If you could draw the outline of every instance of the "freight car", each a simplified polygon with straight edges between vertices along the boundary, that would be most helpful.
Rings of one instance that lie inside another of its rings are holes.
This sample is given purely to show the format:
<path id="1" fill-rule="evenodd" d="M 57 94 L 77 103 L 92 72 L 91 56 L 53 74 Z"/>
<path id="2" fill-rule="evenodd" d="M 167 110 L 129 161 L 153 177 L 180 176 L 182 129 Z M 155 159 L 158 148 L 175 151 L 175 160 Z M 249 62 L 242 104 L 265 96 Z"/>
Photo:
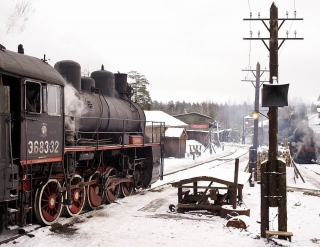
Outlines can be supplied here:
<path id="1" fill-rule="evenodd" d="M 13 225 L 23 226 L 37 222 L 46 225 L 53 225 L 63 213 L 72 216 L 80 214 L 85 208 L 95 209 L 104 203 L 113 203 L 118 197 L 131 195 L 135 189 L 148 187 L 163 176 L 163 149 L 164 123 L 153 123 L 161 126 L 149 138 L 145 133 L 146 120 L 144 112 L 139 105 L 131 100 L 133 90 L 127 82 L 127 74 L 114 74 L 102 69 L 91 73 L 91 77 L 81 77 L 81 68 L 79 64 L 70 60 L 61 61 L 55 64 L 54 68 L 47 63 L 46 59 L 39 59 L 25 54 L 21 44 L 18 48 L 18 52 L 13 52 L 0 45 L 0 177 L 0 232 Z M 153 135 L 161 138 L 154 139 Z"/>

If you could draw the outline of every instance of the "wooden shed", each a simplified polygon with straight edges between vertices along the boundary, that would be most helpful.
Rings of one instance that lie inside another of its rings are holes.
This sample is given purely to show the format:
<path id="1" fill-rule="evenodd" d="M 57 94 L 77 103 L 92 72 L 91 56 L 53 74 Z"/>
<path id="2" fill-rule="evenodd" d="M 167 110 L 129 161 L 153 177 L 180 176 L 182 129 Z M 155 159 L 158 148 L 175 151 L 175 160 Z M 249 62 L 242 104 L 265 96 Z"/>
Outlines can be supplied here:
<path id="1" fill-rule="evenodd" d="M 160 141 L 159 131 L 160 127 L 162 129 L 168 130 L 167 129 L 172 127 L 177 128 L 177 127 L 181 128 L 185 128 L 189 125 L 172 116 L 164 112 L 160 111 L 144 111 L 146 118 L 146 126 L 145 130 L 147 137 L 154 141 L 155 142 Z"/>
<path id="2" fill-rule="evenodd" d="M 185 158 L 186 149 L 186 146 L 187 134 L 184 128 L 168 128 L 165 132 L 165 143 L 164 147 L 165 153 L 165 157 Z"/>

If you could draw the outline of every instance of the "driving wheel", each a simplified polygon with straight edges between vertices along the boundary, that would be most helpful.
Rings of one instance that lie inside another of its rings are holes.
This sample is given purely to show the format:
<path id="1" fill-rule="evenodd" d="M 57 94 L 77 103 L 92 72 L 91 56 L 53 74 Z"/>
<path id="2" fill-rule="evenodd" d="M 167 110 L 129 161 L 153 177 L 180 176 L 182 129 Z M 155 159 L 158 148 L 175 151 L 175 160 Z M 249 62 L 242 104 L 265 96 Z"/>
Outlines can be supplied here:
<path id="1" fill-rule="evenodd" d="M 95 209 L 99 207 L 102 203 L 103 197 L 103 188 L 100 182 L 101 180 L 101 175 L 99 171 L 96 171 L 89 179 L 89 181 L 97 180 L 97 183 L 90 185 L 88 185 L 87 192 L 87 197 L 89 206 L 91 209 Z"/>
<path id="2" fill-rule="evenodd" d="M 59 182 L 55 179 L 50 179 L 43 185 L 37 189 L 35 197 L 35 214 L 37 219 L 39 223 L 47 225 L 51 225 L 55 223 L 58 219 L 62 212 L 63 198 L 62 194 L 60 191 L 61 186 Z"/>
<path id="3" fill-rule="evenodd" d="M 66 207 L 67 211 L 70 216 L 74 216 L 80 214 L 84 206 L 85 202 L 86 194 L 86 190 L 84 186 L 81 186 L 82 181 L 82 177 L 80 175 L 76 174 L 72 180 L 71 182 L 71 186 L 74 185 L 81 185 L 77 187 L 72 189 L 71 190 L 71 196 L 70 194 L 71 201 L 71 205 L 67 205 Z"/>
<path id="4" fill-rule="evenodd" d="M 114 167 L 111 167 L 107 168 L 104 174 L 105 183 L 105 187 L 106 199 L 109 203 L 113 203 L 119 196 L 121 187 L 121 184 L 118 184 L 110 182 L 110 178 L 113 178 L 118 176 L 118 172 Z"/>

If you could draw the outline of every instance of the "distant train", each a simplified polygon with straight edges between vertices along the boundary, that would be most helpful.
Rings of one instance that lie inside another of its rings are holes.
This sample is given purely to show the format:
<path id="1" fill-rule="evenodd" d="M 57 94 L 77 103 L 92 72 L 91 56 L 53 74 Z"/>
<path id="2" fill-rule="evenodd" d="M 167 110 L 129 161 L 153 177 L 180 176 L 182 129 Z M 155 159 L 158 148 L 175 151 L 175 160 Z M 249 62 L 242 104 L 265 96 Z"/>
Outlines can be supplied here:
<path id="1" fill-rule="evenodd" d="M 319 119 L 320 117 L 320 95 L 317 100 L 316 105 L 318 116 Z"/>
<path id="2" fill-rule="evenodd" d="M 312 128 L 309 127 L 308 121 L 307 110 L 305 104 L 297 104 L 294 108 L 293 112 L 290 116 L 288 121 L 289 125 L 284 131 L 286 134 L 291 156 L 295 162 L 300 163 L 308 164 L 309 163 L 317 163 L 317 158 L 319 147 L 315 140 L 315 134 Z"/>
<path id="3" fill-rule="evenodd" d="M 103 69 L 91 73 L 91 77 L 81 77 L 81 68 L 79 64 L 69 60 L 58 62 L 52 67 L 45 60 L 25 55 L 21 44 L 18 49 L 18 53 L 7 50 L 0 44 L 0 176 L 0 232 L 12 225 L 24 226 L 36 222 L 46 225 L 53 225 L 64 211 L 69 216 L 79 215 L 84 208 L 95 209 L 105 202 L 114 202 L 118 197 L 131 195 L 135 189 L 147 187 L 163 176 L 163 151 L 164 123 L 158 123 L 157 132 L 148 137 L 145 132 L 146 120 L 144 112 L 139 105 L 131 101 L 132 89 L 128 83 L 126 74 L 114 74 Z"/>

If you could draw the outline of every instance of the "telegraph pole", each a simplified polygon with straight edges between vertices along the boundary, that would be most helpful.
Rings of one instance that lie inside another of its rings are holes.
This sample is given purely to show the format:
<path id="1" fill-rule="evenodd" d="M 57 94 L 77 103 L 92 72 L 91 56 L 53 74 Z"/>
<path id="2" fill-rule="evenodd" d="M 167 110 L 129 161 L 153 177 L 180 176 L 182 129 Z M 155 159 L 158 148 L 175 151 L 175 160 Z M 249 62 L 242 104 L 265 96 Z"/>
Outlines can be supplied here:
<path id="1" fill-rule="evenodd" d="M 259 84 L 267 81 L 261 81 L 260 79 L 264 72 L 270 72 L 267 70 L 260 70 L 260 66 L 259 61 L 256 66 L 256 70 L 241 70 L 243 71 L 252 72 L 256 80 L 255 81 L 255 85 L 254 85 L 252 80 L 245 79 L 240 81 L 250 81 L 253 85 L 255 88 L 255 99 L 254 110 L 255 112 L 259 112 L 259 95 L 261 84 Z M 255 119 L 254 120 L 254 128 L 253 143 L 253 147 L 251 150 L 249 158 L 249 173 L 253 174 L 252 173 L 254 168 L 256 173 L 257 165 L 257 158 L 258 138 L 258 123 L 259 119 L 257 118 Z M 253 186 L 252 179 L 252 174 L 249 179 L 250 186 Z"/>
<path id="2" fill-rule="evenodd" d="M 268 114 L 269 120 L 269 150 L 267 166 L 262 165 L 261 178 L 261 237 L 266 237 L 265 230 L 269 229 L 269 207 L 275 207 L 279 206 L 278 211 L 278 231 L 287 231 L 287 209 L 286 186 L 286 167 L 281 164 L 277 159 L 278 153 L 278 106 L 269 106 L 269 110 Z M 301 18 L 296 18 L 296 12 L 294 12 L 294 18 L 278 18 L 278 9 L 273 2 L 270 9 L 270 19 L 266 18 L 256 18 L 244 19 L 242 20 L 257 21 L 255 20 L 262 21 L 264 25 L 268 30 L 270 34 L 270 38 L 244 38 L 244 40 L 261 40 L 269 51 L 270 55 L 269 64 L 270 72 L 269 83 L 274 84 L 273 78 L 274 79 L 279 81 L 278 74 L 278 51 L 286 39 L 287 40 L 301 40 L 304 38 L 278 38 L 278 31 L 286 20 L 304 20 Z M 270 20 L 270 27 L 268 27 L 264 21 Z M 266 43 L 265 40 L 269 40 L 269 48 Z M 282 40 L 280 46 L 278 46 L 278 40 Z M 282 22 L 278 27 L 278 21 L 281 20 Z"/>

